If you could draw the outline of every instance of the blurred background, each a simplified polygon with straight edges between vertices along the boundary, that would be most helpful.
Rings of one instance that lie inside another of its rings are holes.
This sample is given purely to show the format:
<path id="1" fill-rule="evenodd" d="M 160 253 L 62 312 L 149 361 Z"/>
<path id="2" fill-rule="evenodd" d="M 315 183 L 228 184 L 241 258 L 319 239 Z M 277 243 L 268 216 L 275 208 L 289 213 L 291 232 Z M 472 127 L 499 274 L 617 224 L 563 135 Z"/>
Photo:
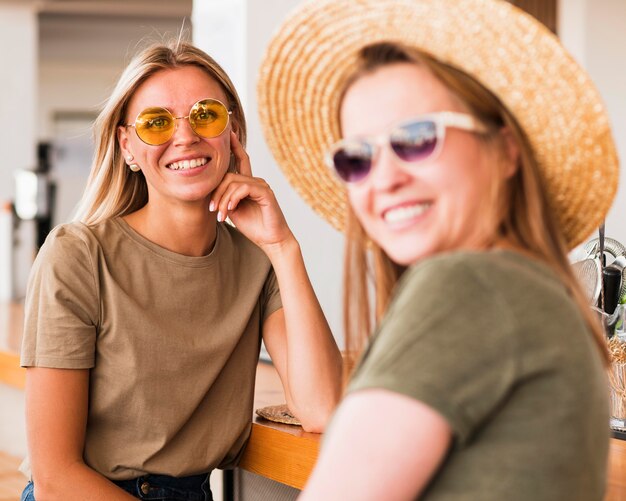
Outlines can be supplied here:
<path id="1" fill-rule="evenodd" d="M 249 124 L 249 150 L 255 175 L 265 178 L 273 188 L 293 230 L 301 244 L 314 287 L 340 345 L 344 344 L 341 323 L 341 287 L 343 238 L 313 213 L 286 183 L 265 146 L 258 121 L 255 85 L 259 63 L 268 41 L 280 21 L 301 0 L 0 0 L 0 49 L 3 64 L 0 81 L 0 213 L 0 450 L 22 458 L 26 452 L 23 424 L 23 381 L 15 373 L 21 321 L 21 305 L 30 268 L 38 247 L 51 227 L 69 220 L 89 174 L 93 146 L 91 124 L 130 57 L 148 41 L 174 37 L 189 39 L 212 56 L 227 70 L 240 93 Z M 512 2 L 529 11 L 557 33 L 576 59 L 589 71 L 605 101 L 611 117 L 620 158 L 626 157 L 626 0 L 521 0 Z M 622 184 L 606 224 L 606 235 L 626 242 L 626 195 Z"/>

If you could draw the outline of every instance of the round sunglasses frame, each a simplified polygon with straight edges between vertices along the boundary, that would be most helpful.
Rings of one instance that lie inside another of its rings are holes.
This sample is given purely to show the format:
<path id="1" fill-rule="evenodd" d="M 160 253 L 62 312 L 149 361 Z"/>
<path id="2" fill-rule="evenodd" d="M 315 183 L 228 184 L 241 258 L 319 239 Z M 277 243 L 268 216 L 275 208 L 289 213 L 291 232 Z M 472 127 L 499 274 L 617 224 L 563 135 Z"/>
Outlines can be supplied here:
<path id="1" fill-rule="evenodd" d="M 230 117 L 232 113 L 222 101 L 214 98 L 205 98 L 199 100 L 191 106 L 189 114 L 185 116 L 177 117 L 168 109 L 165 107 L 156 106 L 146 108 L 139 112 L 132 124 L 123 124 L 124 128 L 133 127 L 137 136 L 144 144 L 151 146 L 160 146 L 170 141 L 176 132 L 178 125 L 178 120 L 184 119 L 188 119 L 191 128 L 197 136 L 208 139 L 218 137 L 227 129 L 230 122 Z M 141 137 L 138 132 L 136 127 L 139 117 L 149 109 L 160 109 L 165 111 L 169 114 L 175 125 L 170 135 L 165 141 L 156 144 L 148 142 Z M 222 106 L 227 113 L 226 122 L 223 129 L 218 134 L 209 136 L 205 136 L 197 132 L 195 127 L 190 118 L 194 109 L 201 103 L 206 101 L 211 101 L 217 103 Z"/>
<path id="2" fill-rule="evenodd" d="M 422 164 L 426 164 L 438 158 L 444 143 L 447 128 L 451 127 L 470 132 L 482 134 L 487 132 L 487 128 L 474 116 L 467 113 L 447 111 L 419 115 L 407 120 L 402 120 L 392 124 L 389 132 L 375 136 L 363 136 L 352 138 L 342 139 L 330 146 L 325 155 L 325 162 L 336 178 L 346 185 L 355 185 L 361 183 L 371 174 L 382 147 L 387 147 L 402 166 L 411 167 Z M 400 157 L 391 145 L 391 137 L 397 129 L 420 122 L 431 122 L 435 124 L 435 134 L 437 141 L 434 149 L 425 159 L 409 161 Z M 372 152 L 369 169 L 360 179 L 353 181 L 347 181 L 339 174 L 334 161 L 335 154 L 349 144 L 365 144 Z"/>

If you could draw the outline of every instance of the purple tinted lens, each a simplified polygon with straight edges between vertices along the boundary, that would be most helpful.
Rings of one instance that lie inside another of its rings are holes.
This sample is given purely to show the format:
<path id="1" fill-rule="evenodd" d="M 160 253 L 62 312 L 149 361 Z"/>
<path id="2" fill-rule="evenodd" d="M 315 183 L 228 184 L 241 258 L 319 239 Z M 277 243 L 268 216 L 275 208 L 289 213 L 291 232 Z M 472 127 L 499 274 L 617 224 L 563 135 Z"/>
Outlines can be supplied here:
<path id="1" fill-rule="evenodd" d="M 345 146 L 335 152 L 333 156 L 333 164 L 336 171 L 340 178 L 347 183 L 351 183 L 361 181 L 367 176 L 370 171 L 372 162 L 372 150 L 370 146 L 364 143 L 360 143 L 356 146 Z"/>
<path id="2" fill-rule="evenodd" d="M 403 160 L 409 162 L 419 162 L 424 160 L 431 156 L 437 145 L 437 128 L 435 122 L 431 121 L 421 121 L 403 125 L 394 131 L 390 139 L 391 146 L 395 153 Z"/>

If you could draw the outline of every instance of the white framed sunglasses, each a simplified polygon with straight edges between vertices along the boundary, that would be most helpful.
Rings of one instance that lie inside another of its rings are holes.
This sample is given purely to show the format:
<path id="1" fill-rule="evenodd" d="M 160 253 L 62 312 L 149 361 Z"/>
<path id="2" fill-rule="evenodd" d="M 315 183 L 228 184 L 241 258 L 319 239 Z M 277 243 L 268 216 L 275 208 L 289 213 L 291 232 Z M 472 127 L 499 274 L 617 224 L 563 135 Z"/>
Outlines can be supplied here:
<path id="1" fill-rule="evenodd" d="M 446 129 L 451 127 L 471 132 L 483 133 L 487 130 L 474 116 L 466 113 L 444 111 L 428 114 L 420 115 L 411 119 L 401 121 L 394 125 L 388 133 L 372 137 L 362 137 L 342 139 L 331 146 L 325 156 L 326 163 L 342 182 L 349 184 L 357 183 L 363 181 L 370 173 L 380 148 L 387 145 L 396 158 L 403 164 L 411 167 L 431 161 L 437 158 L 443 146 Z"/>

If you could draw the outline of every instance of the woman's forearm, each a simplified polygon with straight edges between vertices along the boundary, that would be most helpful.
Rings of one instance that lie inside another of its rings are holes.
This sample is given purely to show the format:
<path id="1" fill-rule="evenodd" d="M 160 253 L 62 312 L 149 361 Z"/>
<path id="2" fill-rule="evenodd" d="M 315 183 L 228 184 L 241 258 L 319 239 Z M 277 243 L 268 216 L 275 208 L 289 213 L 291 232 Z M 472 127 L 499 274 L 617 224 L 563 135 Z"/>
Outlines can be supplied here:
<path id="1" fill-rule="evenodd" d="M 51 473 L 49 477 L 41 475 L 34 478 L 34 496 L 37 501 L 81 501 L 87 499 L 91 501 L 131 501 L 136 499 L 82 462 L 77 462 L 61 470 Z"/>
<path id="2" fill-rule="evenodd" d="M 312 431 L 322 431 L 340 396 L 341 388 L 342 366 L 341 356 L 308 277 L 299 244 L 294 237 L 285 243 L 266 250 L 274 268 L 280 288 L 285 322 L 285 359 L 283 368 L 287 379 L 285 387 L 290 408 L 302 422 L 305 429 Z"/>

